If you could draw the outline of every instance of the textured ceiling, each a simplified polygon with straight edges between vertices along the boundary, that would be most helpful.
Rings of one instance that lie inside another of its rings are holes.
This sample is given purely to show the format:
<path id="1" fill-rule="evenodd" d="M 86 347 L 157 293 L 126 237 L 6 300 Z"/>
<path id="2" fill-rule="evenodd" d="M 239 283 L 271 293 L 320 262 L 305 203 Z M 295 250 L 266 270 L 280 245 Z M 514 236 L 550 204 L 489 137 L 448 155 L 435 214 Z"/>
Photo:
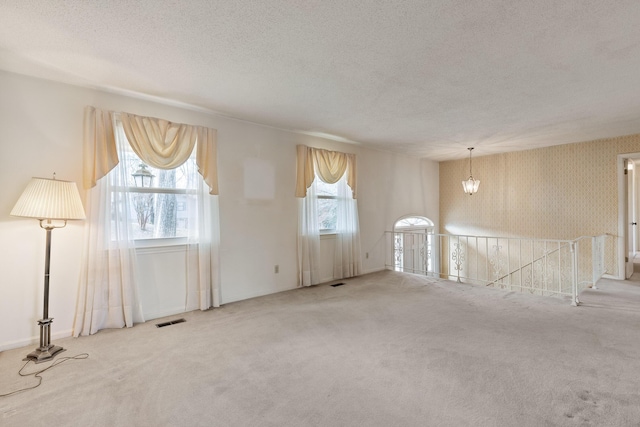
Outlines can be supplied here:
<path id="1" fill-rule="evenodd" d="M 467 157 L 469 146 L 475 146 L 474 156 L 636 133 L 640 133 L 640 2 L 619 0 L 509 0 L 351 1 L 141 0 L 65 1 L 53 0 L 0 0 L 0 69 L 65 82 L 151 96 L 196 106 L 224 115 L 276 127 L 328 135 L 374 147 L 440 160 Z"/>

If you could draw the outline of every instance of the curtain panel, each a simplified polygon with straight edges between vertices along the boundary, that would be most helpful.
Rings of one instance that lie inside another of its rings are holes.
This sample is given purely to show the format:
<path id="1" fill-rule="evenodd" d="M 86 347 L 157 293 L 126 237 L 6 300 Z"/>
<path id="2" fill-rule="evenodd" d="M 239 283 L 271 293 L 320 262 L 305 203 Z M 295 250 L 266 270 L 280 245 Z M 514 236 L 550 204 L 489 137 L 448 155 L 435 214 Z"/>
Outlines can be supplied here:
<path id="1" fill-rule="evenodd" d="M 97 181 L 111 171 L 119 162 L 116 146 L 113 124 L 113 112 L 100 110 L 90 106 L 86 106 L 84 111 L 83 160 L 83 186 L 86 191 L 96 186 Z"/>
<path id="2" fill-rule="evenodd" d="M 362 269 L 361 261 L 359 223 L 357 204 L 357 200 L 353 198 L 346 181 L 344 177 L 338 181 L 338 198 L 339 202 L 337 206 L 336 219 L 336 226 L 334 262 L 334 278 L 344 278 L 356 276 L 360 274 Z"/>
<path id="3" fill-rule="evenodd" d="M 318 220 L 316 189 L 316 182 L 312 181 L 307 193 L 306 197 L 298 199 L 298 225 L 297 244 L 298 278 L 298 286 L 310 286 L 320 283 L 320 273 L 319 269 L 320 259 L 320 232 Z"/>
<path id="4" fill-rule="evenodd" d="M 73 329 L 73 336 L 93 334 L 104 328 L 132 327 L 134 323 L 143 322 L 142 308 L 138 299 L 136 273 L 136 256 L 131 225 L 126 213 L 130 211 L 129 199 L 124 192 L 115 190 L 127 185 L 129 171 L 119 166 L 119 162 L 115 161 L 115 165 L 102 168 L 100 173 L 93 171 L 88 175 L 96 178 L 96 183 L 87 194 L 85 230 L 76 312 Z M 111 130 L 106 130 L 107 123 L 102 119 L 112 116 L 107 112 L 87 108 L 85 118 L 90 127 L 92 118 L 96 120 L 96 129 L 104 125 L 105 132 L 86 132 L 89 139 L 85 141 L 85 147 L 95 147 L 95 157 L 105 159 L 102 155 L 110 152 L 111 148 L 101 144 L 112 144 L 117 156 L 117 139 L 110 140 L 114 134 L 113 123 L 110 124 Z M 108 175 L 98 176 L 108 168 Z M 96 163 L 105 166 L 106 162 L 100 161 Z M 109 138 L 101 138 L 107 134 Z"/>

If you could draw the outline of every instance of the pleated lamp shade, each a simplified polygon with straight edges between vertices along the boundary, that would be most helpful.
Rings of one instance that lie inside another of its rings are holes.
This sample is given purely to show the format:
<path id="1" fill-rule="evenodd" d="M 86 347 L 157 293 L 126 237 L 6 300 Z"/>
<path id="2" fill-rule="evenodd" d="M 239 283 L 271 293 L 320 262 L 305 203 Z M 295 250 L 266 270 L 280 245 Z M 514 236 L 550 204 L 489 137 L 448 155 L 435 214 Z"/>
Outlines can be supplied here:
<path id="1" fill-rule="evenodd" d="M 42 220 L 48 219 L 55 220 L 74 220 L 85 219 L 85 214 L 76 184 L 73 182 L 53 179 L 37 178 L 32 178 L 11 212 L 10 215 L 14 216 L 36 218 Z"/>

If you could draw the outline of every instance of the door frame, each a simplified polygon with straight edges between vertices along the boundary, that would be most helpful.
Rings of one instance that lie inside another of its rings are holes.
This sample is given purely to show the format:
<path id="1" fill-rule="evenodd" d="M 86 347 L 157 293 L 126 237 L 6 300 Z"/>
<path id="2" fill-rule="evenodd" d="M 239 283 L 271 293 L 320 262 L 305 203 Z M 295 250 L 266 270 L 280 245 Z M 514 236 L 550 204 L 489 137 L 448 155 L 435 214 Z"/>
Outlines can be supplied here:
<path id="1" fill-rule="evenodd" d="M 620 280 L 624 280 L 629 277 L 629 272 L 633 274 L 633 258 L 629 258 L 629 252 L 632 248 L 627 248 L 630 238 L 633 238 L 629 230 L 631 221 L 634 219 L 629 217 L 629 195 L 633 190 L 633 185 L 629 189 L 628 180 L 628 174 L 625 173 L 626 169 L 627 160 L 640 158 L 640 153 L 627 153 L 617 155 L 618 204 L 618 231 L 617 242 L 618 264 L 618 274 L 615 278 Z M 635 204 L 635 195 L 634 193 L 632 199 Z"/>
<path id="2" fill-rule="evenodd" d="M 393 224 L 392 229 L 394 234 L 393 255 L 394 269 L 395 267 L 396 252 L 395 245 L 395 233 L 404 231 L 413 232 L 424 231 L 424 235 L 431 236 L 431 244 L 433 245 L 435 233 L 435 226 L 433 221 L 424 215 L 412 214 L 401 216 Z M 429 247 L 429 237 L 426 238 L 424 243 L 425 257 L 425 274 L 430 274 L 437 275 L 439 270 L 437 267 L 436 259 L 438 258 L 437 253 L 438 252 Z M 410 219 L 415 218 L 425 221 L 428 224 L 404 226 L 398 226 L 398 223 L 405 219 Z M 428 259 L 427 253 L 429 249 L 432 249 L 431 257 Z M 433 271 L 429 272 L 428 268 L 430 262 L 433 269 Z M 403 250 L 406 243 L 403 237 Z M 403 256 L 403 264 L 401 268 L 405 268 Z M 429 233 L 429 228 L 433 232 Z"/>

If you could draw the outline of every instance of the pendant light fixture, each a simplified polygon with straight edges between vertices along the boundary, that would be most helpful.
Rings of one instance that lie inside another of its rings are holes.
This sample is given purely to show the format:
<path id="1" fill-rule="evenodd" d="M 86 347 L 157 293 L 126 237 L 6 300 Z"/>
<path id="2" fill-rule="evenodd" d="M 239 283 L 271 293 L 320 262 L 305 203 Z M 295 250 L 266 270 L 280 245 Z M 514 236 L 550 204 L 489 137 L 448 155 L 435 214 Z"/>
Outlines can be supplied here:
<path id="1" fill-rule="evenodd" d="M 472 176 L 472 161 L 471 154 L 474 147 L 468 148 L 470 155 L 469 153 L 470 158 L 469 162 L 470 168 L 470 177 L 466 180 L 462 181 L 462 185 L 465 193 L 471 195 L 477 192 L 479 187 L 480 181 L 476 180 Z"/>

